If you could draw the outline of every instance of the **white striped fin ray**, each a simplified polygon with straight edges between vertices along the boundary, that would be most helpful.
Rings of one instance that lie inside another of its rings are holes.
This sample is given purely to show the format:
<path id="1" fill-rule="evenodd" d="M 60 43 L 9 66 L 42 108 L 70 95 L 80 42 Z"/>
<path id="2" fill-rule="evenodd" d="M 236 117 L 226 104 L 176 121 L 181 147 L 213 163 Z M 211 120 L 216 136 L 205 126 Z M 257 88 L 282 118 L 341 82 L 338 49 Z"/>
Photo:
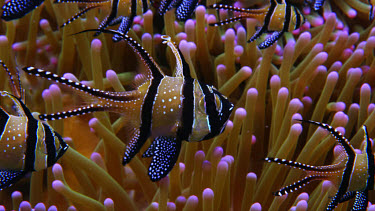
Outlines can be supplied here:
<path id="1" fill-rule="evenodd" d="M 305 186 L 311 182 L 311 181 L 316 180 L 322 180 L 326 178 L 326 176 L 316 175 L 310 175 L 292 184 L 282 188 L 279 190 L 273 193 L 276 196 L 281 196 L 295 191 Z"/>
<path id="2" fill-rule="evenodd" d="M 247 16 L 243 16 L 241 15 L 236 17 L 225 19 L 225 20 L 213 23 L 208 24 L 211 26 L 221 26 L 234 22 L 238 21 L 242 19 L 247 18 Z"/>
<path id="3" fill-rule="evenodd" d="M 24 98 L 24 95 L 22 87 L 20 78 L 19 73 L 17 67 L 16 70 L 17 80 L 18 84 L 17 85 L 14 79 L 13 75 L 10 71 L 6 64 L 1 60 L 0 59 L 0 64 L 7 73 L 8 75 L 10 87 L 13 94 L 14 95 L 19 98 L 22 99 Z"/>
<path id="4" fill-rule="evenodd" d="M 25 67 L 21 69 L 30 75 L 32 75 L 48 79 L 48 80 L 52 80 L 61 84 L 69 86 L 79 91 L 81 91 L 93 96 L 101 98 L 110 99 L 120 101 L 124 101 L 129 100 L 133 97 L 126 92 L 115 92 L 105 91 L 93 88 L 80 83 L 72 81 L 72 80 L 61 77 L 48 71 L 47 71 L 33 67 Z"/>
<path id="5" fill-rule="evenodd" d="M 296 168 L 307 171 L 324 172 L 338 170 L 342 168 L 342 164 L 340 162 L 332 165 L 319 166 L 315 166 L 301 163 L 284 159 L 275 158 L 269 157 L 263 159 L 268 162 L 271 162 L 284 165 L 291 167 Z"/>
<path id="6" fill-rule="evenodd" d="M 58 112 L 50 114 L 43 114 L 39 115 L 39 119 L 46 121 L 48 120 L 52 120 L 63 119 L 75 116 L 83 115 L 99 111 L 103 111 L 108 110 L 108 109 L 100 105 L 89 105 L 91 106 L 81 107 L 76 109 L 60 112 Z"/>
<path id="7" fill-rule="evenodd" d="M 218 10 L 220 10 L 221 9 L 229 11 L 237 12 L 241 13 L 241 14 L 235 17 L 229 18 L 215 23 L 211 23 L 208 25 L 213 26 L 220 26 L 224 25 L 241 20 L 242 19 L 249 18 L 253 18 L 257 16 L 262 16 L 268 11 L 269 7 L 262 8 L 258 9 L 248 9 L 230 6 L 231 5 L 218 4 L 214 4 L 208 7 L 210 8 Z"/>
<path id="8" fill-rule="evenodd" d="M 341 133 L 331 126 L 327 124 L 310 120 L 303 120 L 295 119 L 295 120 L 312 124 L 319 126 L 328 131 L 344 149 L 347 154 L 350 155 L 354 155 L 355 153 L 354 149 L 350 144 L 349 142 Z"/>
<path id="9" fill-rule="evenodd" d="M 208 7 L 214 9 L 218 10 L 222 10 L 221 9 L 235 12 L 250 13 L 263 13 L 267 11 L 268 9 L 267 7 L 258 9 L 250 9 L 235 7 L 230 5 L 220 4 L 214 4 Z"/>
<path id="10" fill-rule="evenodd" d="M 92 9 L 99 7 L 95 5 L 92 6 L 89 6 L 85 8 L 79 12 L 77 13 L 73 16 L 60 26 L 60 28 L 62 28 L 68 25 L 86 13 Z"/>

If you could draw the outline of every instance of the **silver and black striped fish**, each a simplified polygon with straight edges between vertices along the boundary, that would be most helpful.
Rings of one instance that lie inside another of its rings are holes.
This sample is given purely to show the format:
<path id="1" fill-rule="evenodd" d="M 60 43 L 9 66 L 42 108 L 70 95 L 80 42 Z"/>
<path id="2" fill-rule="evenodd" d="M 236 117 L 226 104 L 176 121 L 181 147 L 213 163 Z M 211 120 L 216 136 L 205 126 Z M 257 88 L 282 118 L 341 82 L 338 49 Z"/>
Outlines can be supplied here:
<path id="1" fill-rule="evenodd" d="M 326 209 L 327 211 L 331 211 L 339 204 L 355 197 L 355 201 L 352 210 L 366 210 L 368 203 L 368 190 L 374 190 L 374 156 L 371 143 L 366 126 L 363 126 L 365 143 L 361 149 L 361 153 L 357 153 L 346 138 L 339 132 L 331 126 L 323 123 L 307 120 L 302 120 L 300 121 L 313 124 L 321 127 L 330 132 L 336 139 L 343 148 L 343 154 L 339 158 L 337 162 L 331 165 L 323 166 L 314 166 L 284 159 L 274 158 L 266 158 L 265 161 L 286 165 L 290 167 L 298 168 L 303 170 L 308 173 L 304 178 L 288 186 L 282 188 L 274 193 L 274 195 L 279 196 L 292 192 L 304 186 L 310 182 L 316 180 L 329 180 L 339 187 L 335 195 L 331 200 Z"/>
<path id="2" fill-rule="evenodd" d="M 29 172 L 42 170 L 56 163 L 59 158 L 63 155 L 68 148 L 68 146 L 59 134 L 53 130 L 50 126 L 34 117 L 22 100 L 22 89 L 14 92 L 15 95 L 11 94 L 6 91 L 0 91 L 1 98 L 10 98 L 14 105 L 17 115 L 9 114 L 4 108 L 0 107 L 0 190 L 6 188 L 15 183 Z M 16 88 L 15 83 L 10 72 L 4 63 L 0 59 L 0 63 L 7 72 L 9 77 L 10 85 L 14 91 Z"/>
<path id="3" fill-rule="evenodd" d="M 44 0 L 10 0 L 4 4 L 2 8 L 3 10 L 1 17 L 4 20 L 8 21 L 21 18 L 36 8 L 44 2 Z"/>
<path id="4" fill-rule="evenodd" d="M 113 30 L 105 30 L 104 32 L 119 35 L 129 43 L 142 59 L 149 71 L 146 81 L 135 90 L 124 92 L 113 92 L 98 90 L 39 69 L 32 67 L 22 68 L 26 73 L 49 79 L 61 84 L 67 85 L 79 91 L 81 95 L 86 95 L 85 99 L 91 99 L 88 106 L 72 110 L 52 114 L 40 115 L 41 119 L 49 120 L 58 119 L 99 111 L 108 111 L 120 113 L 128 118 L 127 128 L 133 132 L 126 138 L 130 141 L 126 148 L 122 164 L 126 165 L 136 155 L 149 137 L 154 139 L 150 147 L 144 152 L 143 157 L 153 157 L 148 171 L 151 181 L 158 181 L 169 173 L 178 159 L 182 141 L 200 141 L 212 138 L 220 134 L 223 130 L 233 109 L 233 104 L 213 87 L 191 77 L 189 66 L 168 36 L 164 36 L 165 41 L 175 54 L 177 66 L 176 77 L 166 76 L 148 53 L 144 50 L 142 46 L 126 35 Z M 85 30 L 84 32 L 97 30 Z"/>
<path id="5" fill-rule="evenodd" d="M 262 34 L 272 32 L 271 36 L 257 46 L 261 49 L 267 48 L 272 45 L 286 32 L 290 32 L 297 29 L 302 26 L 305 20 L 300 10 L 294 5 L 290 3 L 286 0 L 270 0 L 269 4 L 263 8 L 257 9 L 252 9 L 240 8 L 222 4 L 214 4 L 209 8 L 220 10 L 220 9 L 237 12 L 240 14 L 235 17 L 231 18 L 215 23 L 210 24 L 210 26 L 219 26 L 223 25 L 243 19 L 248 18 L 254 18 L 258 20 L 262 25 L 256 32 L 249 40 L 248 42 L 252 42 L 259 38 Z"/>

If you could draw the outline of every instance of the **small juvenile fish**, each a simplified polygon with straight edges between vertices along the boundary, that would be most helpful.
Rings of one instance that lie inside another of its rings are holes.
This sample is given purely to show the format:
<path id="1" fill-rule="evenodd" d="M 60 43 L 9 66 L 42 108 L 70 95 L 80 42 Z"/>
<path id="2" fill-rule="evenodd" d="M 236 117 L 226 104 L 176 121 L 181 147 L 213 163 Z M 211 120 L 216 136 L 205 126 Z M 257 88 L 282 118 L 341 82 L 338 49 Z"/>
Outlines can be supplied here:
<path id="1" fill-rule="evenodd" d="M 48 72 L 32 67 L 22 68 L 26 73 L 49 79 L 61 84 L 67 85 L 79 91 L 87 99 L 91 99 L 89 105 L 76 109 L 50 114 L 41 115 L 40 119 L 49 120 L 60 119 L 100 111 L 108 111 L 120 113 L 128 118 L 127 127 L 130 141 L 125 150 L 123 165 L 127 164 L 139 151 L 149 137 L 154 139 L 150 147 L 144 152 L 143 157 L 153 157 L 148 172 L 151 181 L 157 181 L 164 177 L 170 172 L 177 160 L 179 155 L 182 141 L 200 141 L 210 139 L 220 134 L 224 129 L 233 108 L 233 104 L 213 87 L 191 77 L 189 66 L 168 36 L 163 36 L 164 41 L 172 50 L 176 58 L 177 68 L 175 77 L 166 76 L 153 59 L 142 46 L 126 35 L 113 30 L 104 30 L 103 32 L 115 34 L 126 40 L 129 44 L 142 59 L 149 71 L 146 76 L 147 80 L 135 90 L 123 92 L 112 92 L 95 89 Z M 87 30 L 82 32 L 93 31 L 98 30 Z"/>
<path id="2" fill-rule="evenodd" d="M 305 20 L 303 15 L 301 11 L 294 5 L 290 3 L 286 0 L 270 0 L 270 4 L 263 8 L 257 9 L 250 9 L 240 8 L 222 4 L 214 4 L 209 7 L 217 10 L 221 9 L 240 13 L 235 17 L 231 18 L 215 23 L 208 24 L 211 26 L 220 26 L 243 19 L 250 18 L 254 18 L 258 20 L 262 25 L 249 40 L 248 42 L 252 42 L 260 37 L 264 33 L 272 32 L 271 36 L 257 46 L 261 49 L 267 48 L 272 45 L 286 32 L 290 32 L 297 29 L 302 26 Z"/>
<path id="3" fill-rule="evenodd" d="M 2 8 L 3 10 L 1 17 L 3 20 L 8 21 L 21 18 L 36 8 L 45 1 L 43 0 L 10 0 L 4 4 Z"/>
<path id="4" fill-rule="evenodd" d="M 10 72 L 4 63 L 0 59 L 0 64 L 8 73 L 10 84 L 15 95 L 9 93 L 5 91 L 0 91 L 0 97 L 9 97 L 14 104 L 18 115 L 11 115 L 0 106 L 0 190 L 8 187 L 15 183 L 23 177 L 29 172 L 42 170 L 56 163 L 59 158 L 63 155 L 68 148 L 68 146 L 59 134 L 52 129 L 49 125 L 35 118 L 21 99 L 22 97 L 22 90 L 16 90 L 16 85 Z M 20 83 L 18 87 L 22 87 Z"/>
<path id="5" fill-rule="evenodd" d="M 342 155 L 340 155 L 338 161 L 332 165 L 320 166 L 314 166 L 284 159 L 274 158 L 265 158 L 266 161 L 285 165 L 290 167 L 297 168 L 304 170 L 308 174 L 304 178 L 288 186 L 282 188 L 274 193 L 274 195 L 279 196 L 292 192 L 304 186 L 314 180 L 330 180 L 339 188 L 335 195 L 331 200 L 326 209 L 328 211 L 332 210 L 339 204 L 355 197 L 354 204 L 352 210 L 366 210 L 368 203 L 368 190 L 374 190 L 374 157 L 372 150 L 371 142 L 368 136 L 367 128 L 363 125 L 365 143 L 361 150 L 361 153 L 356 153 L 354 149 L 346 138 L 339 132 L 328 124 L 307 120 L 300 120 L 300 121 L 309 123 L 320 126 L 331 133 L 342 147 L 344 151 Z"/>

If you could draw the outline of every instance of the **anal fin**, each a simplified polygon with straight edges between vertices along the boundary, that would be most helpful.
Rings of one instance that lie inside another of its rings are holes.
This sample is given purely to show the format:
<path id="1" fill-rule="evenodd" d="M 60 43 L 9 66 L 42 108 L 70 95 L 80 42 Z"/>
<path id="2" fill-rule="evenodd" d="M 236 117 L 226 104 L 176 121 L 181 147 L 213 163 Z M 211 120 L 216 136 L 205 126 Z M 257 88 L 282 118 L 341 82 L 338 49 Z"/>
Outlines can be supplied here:
<path id="1" fill-rule="evenodd" d="M 8 187 L 12 185 L 18 181 L 25 176 L 26 172 L 22 170 L 0 170 L 0 190 L 1 190 Z"/>
<path id="2" fill-rule="evenodd" d="M 143 155 L 143 157 L 151 157 L 152 155 L 152 160 L 148 170 L 148 175 L 153 182 L 158 181 L 168 175 L 174 166 L 178 158 L 180 152 L 181 146 L 181 141 L 174 137 L 164 137 L 163 136 L 155 138 L 150 147 L 147 149 Z"/>

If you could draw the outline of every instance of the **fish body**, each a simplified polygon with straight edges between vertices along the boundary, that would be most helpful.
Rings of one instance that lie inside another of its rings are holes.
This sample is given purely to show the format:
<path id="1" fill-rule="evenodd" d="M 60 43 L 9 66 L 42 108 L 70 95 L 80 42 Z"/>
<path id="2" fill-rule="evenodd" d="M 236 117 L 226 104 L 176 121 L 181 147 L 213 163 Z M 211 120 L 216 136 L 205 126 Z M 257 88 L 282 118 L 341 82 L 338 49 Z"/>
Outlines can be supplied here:
<path id="1" fill-rule="evenodd" d="M 4 20 L 8 21 L 21 18 L 36 8 L 44 2 L 44 0 L 10 0 L 4 4 L 2 8 L 3 10 L 1 17 Z"/>
<path id="2" fill-rule="evenodd" d="M 0 190 L 10 186 L 15 183 L 24 176 L 27 172 L 43 170 L 55 164 L 59 158 L 63 155 L 68 148 L 68 146 L 59 134 L 52 129 L 49 125 L 37 119 L 33 115 L 21 99 L 21 97 L 18 97 L 5 91 L 0 91 L 0 97 L 3 98 L 7 97 L 13 102 L 17 115 L 9 114 L 4 108 L 0 107 Z M 15 84 L 11 75 L 4 63 L 0 62 L 7 71 L 10 77 L 11 85 Z"/>
<path id="3" fill-rule="evenodd" d="M 189 67 L 178 50 L 167 35 L 163 37 L 164 41 L 172 50 L 176 58 L 177 67 L 175 77 L 166 76 L 142 46 L 126 35 L 112 30 L 106 30 L 103 32 L 115 34 L 126 40 L 129 44 L 142 59 L 149 70 L 144 83 L 139 86 L 136 90 L 123 92 L 111 92 L 92 88 L 43 70 L 32 67 L 22 68 L 26 73 L 49 79 L 61 84 L 67 85 L 79 91 L 82 95 L 86 95 L 85 99 L 90 99 L 89 105 L 77 109 L 49 114 L 40 115 L 40 119 L 49 120 L 59 119 L 100 111 L 108 111 L 120 113 L 128 118 L 127 126 L 129 131 L 127 139 L 129 143 L 126 147 L 123 160 L 123 165 L 127 164 L 140 150 L 148 138 L 154 139 L 150 147 L 144 152 L 143 157 L 153 157 L 148 171 L 151 181 L 157 181 L 166 176 L 176 163 L 180 150 L 182 141 L 200 141 L 210 139 L 222 133 L 232 111 L 234 105 L 213 87 L 191 77 Z M 85 32 L 98 30 L 86 30 Z"/>
<path id="4" fill-rule="evenodd" d="M 305 20 L 305 19 L 298 7 L 292 4 L 285 0 L 270 0 L 270 4 L 262 8 L 258 9 L 250 9 L 235 7 L 227 5 L 219 4 L 214 4 L 209 7 L 218 10 L 222 9 L 240 13 L 236 16 L 216 23 L 209 24 L 212 26 L 219 26 L 223 25 L 243 19 L 248 18 L 254 18 L 258 20 L 262 25 L 249 40 L 249 42 L 252 42 L 260 37 L 262 34 L 271 32 L 273 34 L 264 41 L 257 46 L 261 49 L 267 48 L 272 45 L 286 32 L 291 32 L 301 27 Z"/>
<path id="5" fill-rule="evenodd" d="M 338 189 L 336 193 L 332 198 L 326 209 L 328 211 L 333 210 L 338 204 L 354 198 L 356 198 L 352 210 L 366 210 L 368 203 L 368 190 L 374 190 L 374 156 L 372 150 L 371 142 L 369 138 L 366 126 L 363 126 L 365 143 L 361 149 L 361 153 L 357 153 L 346 138 L 339 132 L 329 125 L 323 123 L 306 120 L 301 121 L 317 125 L 329 131 L 343 148 L 343 152 L 339 155 L 334 164 L 325 166 L 315 166 L 277 158 L 266 158 L 265 161 L 287 165 L 287 166 L 301 169 L 305 171 L 307 175 L 302 179 L 288 186 L 282 188 L 274 193 L 274 195 L 279 196 L 292 192 L 304 186 L 314 180 L 330 180 Z"/>

